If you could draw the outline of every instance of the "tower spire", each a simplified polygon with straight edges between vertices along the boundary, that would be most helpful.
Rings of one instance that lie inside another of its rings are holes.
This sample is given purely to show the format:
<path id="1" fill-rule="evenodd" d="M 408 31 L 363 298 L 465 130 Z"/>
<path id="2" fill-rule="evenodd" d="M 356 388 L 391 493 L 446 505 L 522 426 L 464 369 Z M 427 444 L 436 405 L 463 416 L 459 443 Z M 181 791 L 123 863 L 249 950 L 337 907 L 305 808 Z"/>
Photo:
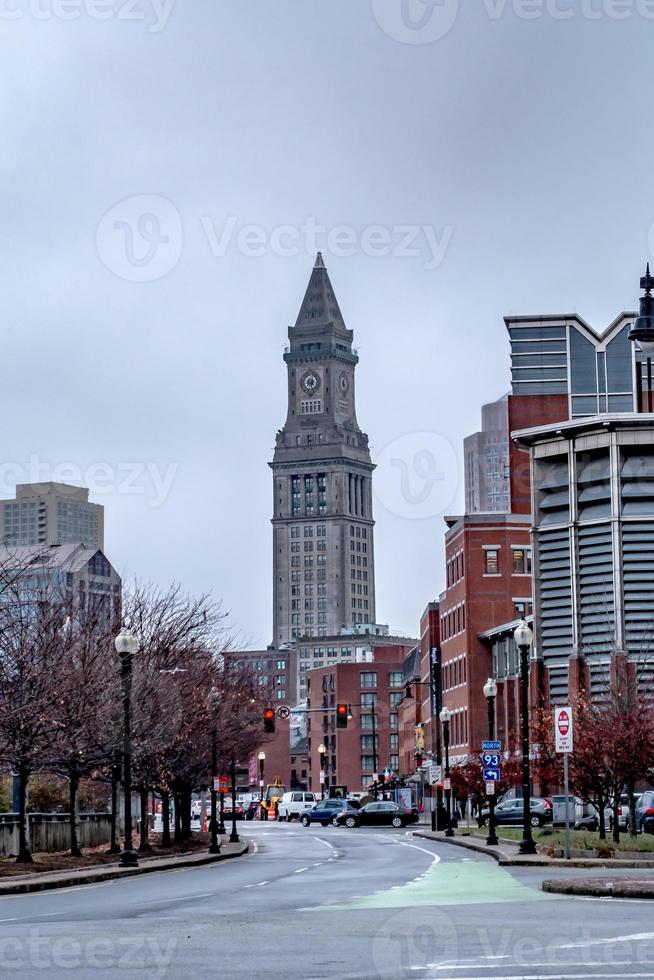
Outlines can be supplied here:
<path id="1" fill-rule="evenodd" d="M 305 296 L 295 326 L 295 330 L 307 327 L 314 328 L 329 326 L 338 330 L 345 331 L 346 327 L 323 259 L 322 253 L 318 251 Z"/>

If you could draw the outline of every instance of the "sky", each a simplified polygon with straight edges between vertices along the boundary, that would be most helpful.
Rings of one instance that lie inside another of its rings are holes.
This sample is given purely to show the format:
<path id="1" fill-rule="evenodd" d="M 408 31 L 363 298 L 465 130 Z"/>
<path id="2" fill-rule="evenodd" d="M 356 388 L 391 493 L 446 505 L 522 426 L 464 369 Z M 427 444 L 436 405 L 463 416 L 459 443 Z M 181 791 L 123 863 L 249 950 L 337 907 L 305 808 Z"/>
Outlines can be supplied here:
<path id="1" fill-rule="evenodd" d="M 479 427 L 481 405 L 509 390 L 509 366 L 504 314 L 578 313 L 599 330 L 637 302 L 639 278 L 654 246 L 652 179 L 654 131 L 650 121 L 653 0 L 185 0 L 0 0 L 0 146 L 3 451 L 0 455 L 0 495 L 12 496 L 15 483 L 52 479 L 88 486 L 106 510 L 106 553 L 123 576 L 214 595 L 245 642 L 258 646 L 271 641 L 271 461 L 275 434 L 286 418 L 286 369 L 282 359 L 288 324 L 295 322 L 317 249 L 322 250 L 341 309 L 358 347 L 357 414 L 378 467 L 375 477 L 377 620 L 415 636 L 421 611 L 443 588 L 443 517 L 462 508 L 461 440 Z"/>

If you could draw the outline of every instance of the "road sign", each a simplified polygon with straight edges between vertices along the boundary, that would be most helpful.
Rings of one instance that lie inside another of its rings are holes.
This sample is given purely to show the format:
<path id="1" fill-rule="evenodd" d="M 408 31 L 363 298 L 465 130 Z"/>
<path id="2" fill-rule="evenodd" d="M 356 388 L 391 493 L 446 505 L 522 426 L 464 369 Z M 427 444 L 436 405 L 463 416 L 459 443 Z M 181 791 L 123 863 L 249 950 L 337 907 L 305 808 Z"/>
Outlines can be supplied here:
<path id="1" fill-rule="evenodd" d="M 429 781 L 431 785 L 436 784 L 440 782 L 442 777 L 442 767 L 435 764 L 430 764 L 429 769 Z"/>
<path id="2" fill-rule="evenodd" d="M 290 708 L 286 705 L 279 705 L 276 710 L 277 716 L 281 719 L 285 720 L 289 718 L 291 713 Z"/>
<path id="3" fill-rule="evenodd" d="M 450 791 L 451 789 L 451 779 L 447 778 L 445 778 L 443 782 L 443 787 L 445 791 Z"/>
<path id="4" fill-rule="evenodd" d="M 571 753 L 573 750 L 573 718 L 571 706 L 566 707 L 556 708 L 554 713 L 555 729 L 555 749 L 557 753 Z"/>
<path id="5" fill-rule="evenodd" d="M 484 768 L 499 768 L 501 764 L 501 756 L 499 752 L 483 752 L 481 757 Z"/>
<path id="6" fill-rule="evenodd" d="M 495 782 L 500 780 L 501 776 L 500 769 L 498 768 L 483 768 L 483 777 L 486 782 Z"/>
<path id="7" fill-rule="evenodd" d="M 320 784 L 324 784 L 326 780 L 326 774 L 324 770 L 320 770 Z"/>
<path id="8" fill-rule="evenodd" d="M 491 796 L 495 796 L 495 783 L 491 781 L 492 782 L 487 782 L 485 787 L 486 795 Z"/>
<path id="9" fill-rule="evenodd" d="M 213 783 L 214 791 L 225 794 L 229 792 L 229 776 L 220 776 L 218 777 L 214 777 Z"/>
<path id="10" fill-rule="evenodd" d="M 482 741 L 482 752 L 501 752 L 501 742 L 494 740 L 490 740 L 486 741 Z"/>

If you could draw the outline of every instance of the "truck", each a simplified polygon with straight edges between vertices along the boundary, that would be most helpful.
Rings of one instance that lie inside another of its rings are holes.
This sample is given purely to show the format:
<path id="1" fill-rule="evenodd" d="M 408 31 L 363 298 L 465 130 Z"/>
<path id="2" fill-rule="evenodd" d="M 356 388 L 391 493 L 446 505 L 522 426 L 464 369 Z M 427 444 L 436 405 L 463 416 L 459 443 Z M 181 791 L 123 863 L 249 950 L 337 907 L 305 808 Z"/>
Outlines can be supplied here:
<path id="1" fill-rule="evenodd" d="M 264 794 L 261 804 L 261 818 L 266 820 L 270 816 L 275 817 L 277 805 L 286 791 L 286 787 L 281 781 L 281 777 L 275 777 L 273 783 L 267 785 Z"/>

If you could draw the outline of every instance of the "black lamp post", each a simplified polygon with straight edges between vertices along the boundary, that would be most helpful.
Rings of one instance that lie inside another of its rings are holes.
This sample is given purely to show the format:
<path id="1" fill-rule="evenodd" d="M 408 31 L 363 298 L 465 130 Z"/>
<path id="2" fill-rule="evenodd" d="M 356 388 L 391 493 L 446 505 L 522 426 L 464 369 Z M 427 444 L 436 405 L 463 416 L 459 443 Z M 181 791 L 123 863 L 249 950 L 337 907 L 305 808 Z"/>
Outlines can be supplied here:
<path id="1" fill-rule="evenodd" d="M 266 756 L 264 751 L 260 751 L 258 754 L 259 768 L 260 801 L 260 813 L 261 819 L 264 819 L 264 815 L 265 811 L 263 806 L 264 798 L 264 767 Z"/>
<path id="2" fill-rule="evenodd" d="M 436 807 L 431 807 L 431 832 L 447 829 L 447 814 L 443 801 L 443 791 L 440 778 L 436 788 Z M 433 679 L 429 683 L 417 680 L 407 683 L 405 691 L 405 697 L 411 699 L 413 695 L 411 683 L 417 686 L 428 686 L 430 690 L 430 708 L 435 707 L 440 713 L 440 697 L 439 682 L 440 672 L 434 672 Z M 435 721 L 435 715 L 431 715 L 435 732 L 435 746 L 436 764 L 438 768 L 442 769 L 442 750 L 440 726 Z"/>
<path id="3" fill-rule="evenodd" d="M 531 647 L 533 640 L 533 634 L 527 623 L 523 619 L 514 632 L 514 638 L 520 653 L 521 676 L 522 766 L 523 818 L 523 837 L 519 847 L 519 853 L 529 855 L 536 853 L 536 846 L 532 836 L 531 823 L 530 795 L 531 791 L 530 766 L 529 725 L 529 660 Z"/>
<path id="4" fill-rule="evenodd" d="M 217 735 L 216 714 L 219 698 L 218 691 L 213 687 L 208 696 L 209 705 L 212 715 L 211 742 L 212 755 L 211 770 L 211 813 L 209 829 L 210 831 L 210 838 L 209 853 L 214 854 L 220 854 L 220 848 L 218 836 L 217 799 L 216 783 L 217 775 Z"/>
<path id="5" fill-rule="evenodd" d="M 237 830 L 236 823 L 236 765 L 234 756 L 232 756 L 231 763 L 231 769 L 230 773 L 231 777 L 232 807 L 232 828 L 230 836 L 230 843 L 238 843 L 240 840 Z"/>
<path id="6" fill-rule="evenodd" d="M 493 678 L 489 678 L 483 688 L 484 695 L 487 699 L 488 715 L 488 737 L 492 742 L 495 738 L 495 701 L 497 694 L 497 685 Z M 488 794 L 489 816 L 489 832 L 486 840 L 487 845 L 497 845 L 499 843 L 496 832 L 495 809 L 495 798 L 494 794 Z"/>
<path id="7" fill-rule="evenodd" d="M 454 836 L 454 832 L 452 824 L 452 792 L 449 783 L 450 777 L 449 754 L 450 728 L 450 723 L 452 716 L 452 712 L 445 706 L 441 711 L 439 715 L 443 730 L 443 740 L 445 751 L 445 778 L 448 782 L 449 788 L 446 789 L 447 815 L 447 825 L 445 831 L 445 836 L 450 837 Z"/>
<path id="8" fill-rule="evenodd" d="M 324 799 L 325 793 L 325 767 L 324 769 L 325 761 L 326 747 L 322 742 L 318 748 L 320 763 L 320 772 L 321 794 L 321 798 Z"/>
<path id="9" fill-rule="evenodd" d="M 123 709 L 123 774 L 124 796 L 124 814 L 125 824 L 124 847 L 121 853 L 119 865 L 123 867 L 138 867 L 137 855 L 133 847 L 132 834 L 132 815 L 131 752 L 131 708 L 132 662 L 139 648 L 139 642 L 130 629 L 123 627 L 115 640 L 115 649 L 119 656 L 121 668 L 120 674 Z"/>

